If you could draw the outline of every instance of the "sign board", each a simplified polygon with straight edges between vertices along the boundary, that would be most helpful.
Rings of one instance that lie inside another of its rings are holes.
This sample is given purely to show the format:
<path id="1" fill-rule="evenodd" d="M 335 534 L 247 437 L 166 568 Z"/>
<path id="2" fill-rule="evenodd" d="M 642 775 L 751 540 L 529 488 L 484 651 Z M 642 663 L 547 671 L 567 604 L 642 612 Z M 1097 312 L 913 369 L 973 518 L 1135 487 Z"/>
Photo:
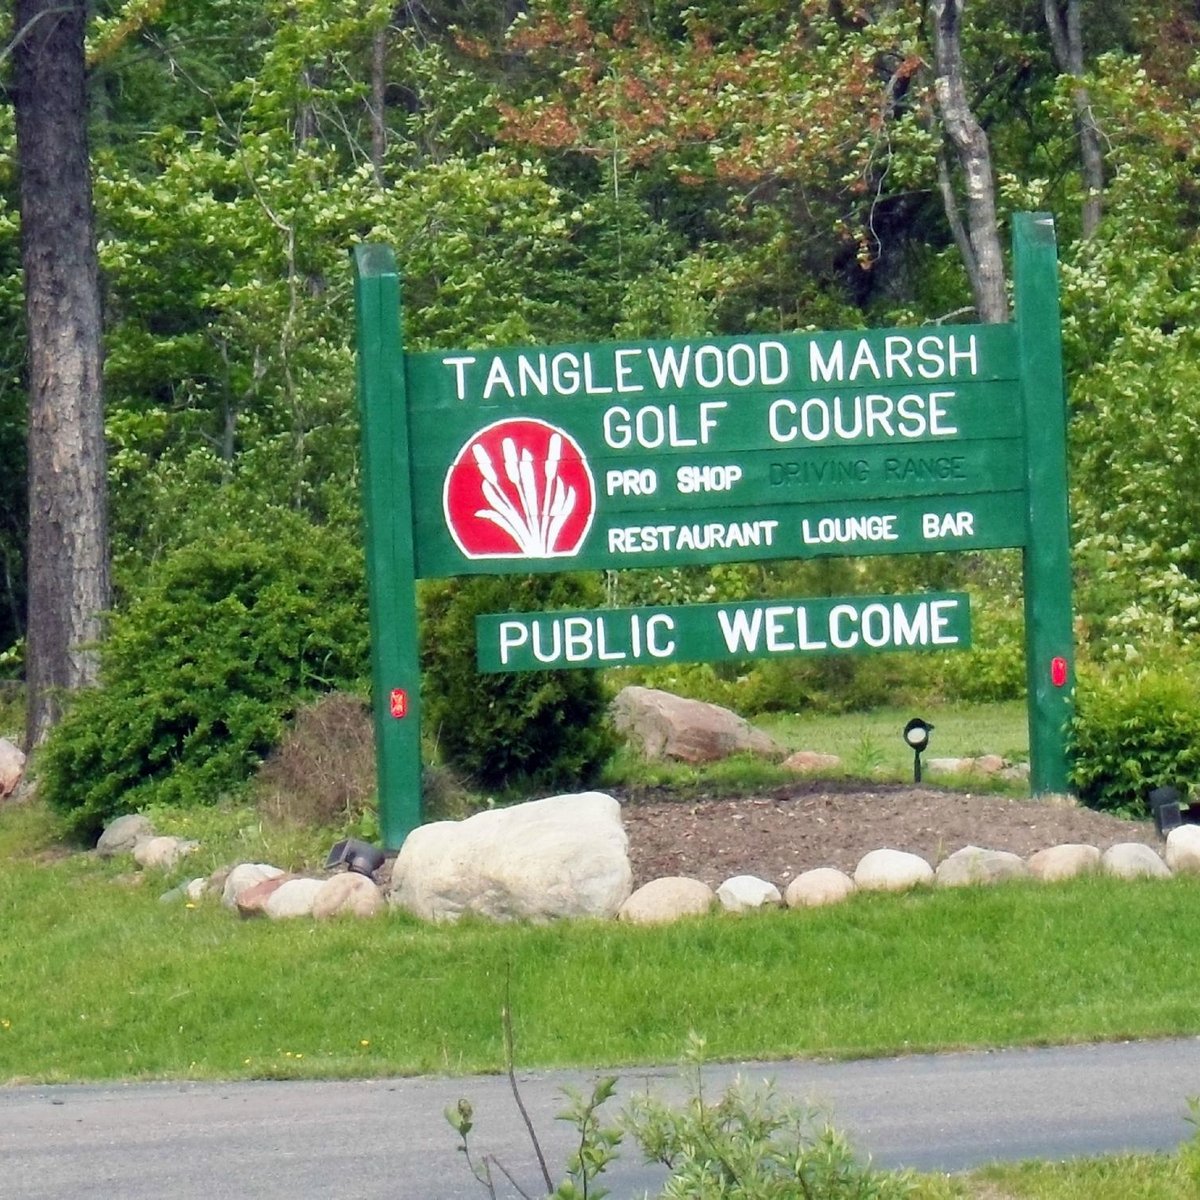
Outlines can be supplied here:
<path id="1" fill-rule="evenodd" d="M 496 614 L 477 617 L 478 665 L 485 672 L 614 667 L 688 661 L 714 661 L 904 650 L 947 650 L 970 646 L 969 599 L 965 594 L 924 594 L 913 596 L 882 595 L 572 611 Z"/>
<path id="2" fill-rule="evenodd" d="M 365 495 L 382 824 L 386 841 L 393 846 L 420 820 L 419 691 L 414 585 L 418 578 L 1018 547 L 1024 550 L 1033 790 L 1066 790 L 1065 732 L 1072 684 L 1063 397 L 1053 225 L 1047 217 L 1023 213 L 1014 219 L 1015 320 L 1011 323 L 517 348 L 402 352 L 399 281 L 390 251 L 373 245 L 355 251 Z M 484 671 L 967 645 L 970 624 L 965 597 L 929 596 L 759 602 L 550 614 L 497 614 L 479 619 L 479 662 Z M 402 719 L 387 697 L 405 696 Z"/>

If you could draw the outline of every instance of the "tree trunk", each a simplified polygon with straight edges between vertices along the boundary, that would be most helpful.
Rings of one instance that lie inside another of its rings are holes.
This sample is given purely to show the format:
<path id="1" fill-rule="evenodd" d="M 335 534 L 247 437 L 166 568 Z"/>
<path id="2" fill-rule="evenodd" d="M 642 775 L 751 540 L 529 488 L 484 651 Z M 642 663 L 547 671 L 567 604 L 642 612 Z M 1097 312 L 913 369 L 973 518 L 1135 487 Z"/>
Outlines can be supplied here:
<path id="1" fill-rule="evenodd" d="M 1077 82 L 1072 94 L 1080 143 L 1080 158 L 1084 192 L 1081 220 L 1083 238 L 1091 238 L 1100 224 L 1104 183 L 1103 158 L 1100 130 L 1096 123 L 1088 88 Z M 1065 14 L 1059 0 L 1044 0 L 1044 12 L 1058 69 L 1076 80 L 1082 80 L 1084 70 L 1080 5 L 1079 0 L 1067 0 Z"/>
<path id="2" fill-rule="evenodd" d="M 964 178 L 967 243 L 966 266 L 979 320 L 988 323 L 1004 322 L 1009 318 L 1002 250 L 996 213 L 995 188 L 988 137 L 974 116 L 967 99 L 961 51 L 961 18 L 965 0 L 933 0 L 931 6 L 935 29 L 935 91 L 945 130 Z"/>
<path id="3" fill-rule="evenodd" d="M 101 362 L 101 316 L 87 139 L 84 43 L 86 4 L 61 0 L 16 0 L 14 70 L 23 263 L 29 352 L 28 411 L 29 534 L 26 675 L 28 693 L 26 735 L 29 749 L 42 741 L 62 712 L 64 693 L 95 682 L 102 613 L 109 605 L 109 587 Z"/>
<path id="4" fill-rule="evenodd" d="M 375 31 L 372 38 L 370 69 L 370 85 L 371 101 L 369 110 L 371 135 L 371 159 L 375 180 L 378 187 L 385 188 L 384 163 L 387 145 L 386 104 L 386 79 L 388 28 L 386 24 Z"/>

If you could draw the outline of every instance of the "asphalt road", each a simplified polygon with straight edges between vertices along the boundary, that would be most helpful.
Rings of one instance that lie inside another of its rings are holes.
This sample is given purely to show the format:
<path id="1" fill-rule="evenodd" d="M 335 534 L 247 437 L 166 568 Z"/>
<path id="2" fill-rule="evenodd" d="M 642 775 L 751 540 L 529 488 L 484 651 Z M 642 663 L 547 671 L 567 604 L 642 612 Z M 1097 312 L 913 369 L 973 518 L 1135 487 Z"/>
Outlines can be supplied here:
<path id="1" fill-rule="evenodd" d="M 329 1196 L 345 1200 L 449 1200 L 487 1195 L 471 1177 L 442 1109 L 467 1096 L 475 1107 L 474 1153 L 494 1153 L 531 1196 L 539 1196 L 539 1173 L 505 1077 L 471 1077 L 304 1083 L 171 1084 L 0 1088 L 0 1197 L 10 1200 L 96 1196 L 111 1200 L 297 1200 Z M 773 1080 L 781 1094 L 818 1104 L 877 1164 L 953 1171 L 999 1159 L 1064 1158 L 1132 1149 L 1169 1149 L 1188 1137 L 1187 1096 L 1200 1094 L 1200 1039 L 1046 1049 L 931 1055 L 842 1063 L 797 1062 L 705 1067 L 705 1090 L 711 1096 L 738 1073 L 748 1080 Z M 590 1089 L 596 1073 L 557 1072 L 520 1075 L 520 1088 L 554 1171 L 572 1144 L 570 1130 L 553 1118 L 561 1110 L 563 1086 Z M 639 1196 L 661 1178 L 629 1148 L 605 1180 L 617 1200 Z M 614 1112 L 631 1092 L 647 1086 L 672 1095 L 681 1087 L 676 1069 L 622 1071 Z M 498 1175 L 500 1196 L 516 1196 Z"/>

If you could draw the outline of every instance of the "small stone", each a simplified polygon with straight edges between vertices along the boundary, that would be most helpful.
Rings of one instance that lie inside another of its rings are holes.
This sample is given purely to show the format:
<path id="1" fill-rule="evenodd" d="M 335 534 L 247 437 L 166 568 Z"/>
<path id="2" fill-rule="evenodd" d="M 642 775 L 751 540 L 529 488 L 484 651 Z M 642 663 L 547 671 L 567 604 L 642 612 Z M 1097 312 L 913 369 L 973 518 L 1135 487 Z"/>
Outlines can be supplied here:
<path id="1" fill-rule="evenodd" d="M 1166 865 L 1174 872 L 1183 873 L 1200 873 L 1200 826 L 1189 824 L 1183 824 L 1170 831 L 1167 837 L 1165 856 Z"/>
<path id="2" fill-rule="evenodd" d="M 1140 878 L 1160 878 L 1169 877 L 1171 873 L 1166 864 L 1154 849 L 1142 843 L 1129 842 L 1116 844 L 1103 852 L 1101 859 L 1101 868 L 1106 874 L 1122 879 L 1130 880 Z"/>
<path id="3" fill-rule="evenodd" d="M 281 869 L 267 864 L 242 863 L 232 868 L 226 876 L 222 890 L 222 903 L 227 907 L 233 908 L 237 905 L 239 893 L 268 879 L 276 878 L 284 874 Z"/>
<path id="4" fill-rule="evenodd" d="M 367 917 L 375 915 L 384 909 L 385 903 L 382 891 L 372 879 L 355 872 L 346 871 L 335 875 L 326 880 L 314 898 L 312 906 L 312 916 L 317 919 L 326 919 L 340 915 Z"/>
<path id="5" fill-rule="evenodd" d="M 240 916 L 249 917 L 263 915 L 266 911 L 267 904 L 272 895 L 285 883 L 297 877 L 289 874 L 281 874 L 266 878 L 241 889 L 236 895 L 235 906 Z"/>
<path id="6" fill-rule="evenodd" d="M 729 878 L 717 888 L 716 893 L 718 899 L 725 911 L 736 913 L 749 911 L 771 906 L 777 907 L 782 905 L 782 896 L 779 890 L 774 884 L 754 876 L 746 874 Z"/>
<path id="7" fill-rule="evenodd" d="M 22 779 L 26 761 L 26 756 L 14 743 L 5 738 L 0 738 L 0 799 L 4 799 L 15 792 Z"/>
<path id="8" fill-rule="evenodd" d="M 996 883 L 1008 879 L 1029 876 L 1029 868 L 1021 857 L 1014 853 L 967 846 L 950 855 L 938 865 L 935 875 L 937 885 L 949 887 Z"/>
<path id="9" fill-rule="evenodd" d="M 1038 851 L 1028 858 L 1027 863 L 1031 876 L 1045 882 L 1053 882 L 1070 878 L 1100 868 L 1101 853 L 1097 847 L 1085 844 L 1065 843 Z"/>
<path id="10" fill-rule="evenodd" d="M 868 853 L 859 861 L 854 874 L 854 881 L 861 890 L 878 890 L 897 891 L 932 883 L 934 879 L 934 871 L 930 864 L 918 855 L 889 848 L 881 848 Z"/>
<path id="11" fill-rule="evenodd" d="M 196 849 L 199 843 L 171 836 L 158 836 L 139 840 L 135 845 L 133 851 L 134 860 L 143 868 L 168 871 L 174 868 L 182 858 Z"/>
<path id="12" fill-rule="evenodd" d="M 999 773 L 999 778 L 1009 781 L 1027 781 L 1030 776 L 1030 765 L 1026 761 L 1005 766 Z"/>
<path id="13" fill-rule="evenodd" d="M 804 750 L 793 752 L 782 764 L 783 768 L 802 774 L 837 770 L 841 768 L 842 762 L 840 756 Z"/>
<path id="14" fill-rule="evenodd" d="M 822 906 L 843 901 L 856 890 L 856 884 L 850 876 L 835 868 L 823 867 L 805 871 L 791 881 L 785 892 L 785 902 L 789 908 Z"/>
<path id="15" fill-rule="evenodd" d="M 702 881 L 682 876 L 667 876 L 650 881 L 632 893 L 622 905 L 618 913 L 618 919 L 635 924 L 656 924 L 669 922 L 686 917 L 706 915 L 718 901 L 713 889 Z"/>
<path id="16" fill-rule="evenodd" d="M 209 881 L 201 876 L 184 883 L 184 895 L 186 900 L 199 903 L 209 892 Z"/>

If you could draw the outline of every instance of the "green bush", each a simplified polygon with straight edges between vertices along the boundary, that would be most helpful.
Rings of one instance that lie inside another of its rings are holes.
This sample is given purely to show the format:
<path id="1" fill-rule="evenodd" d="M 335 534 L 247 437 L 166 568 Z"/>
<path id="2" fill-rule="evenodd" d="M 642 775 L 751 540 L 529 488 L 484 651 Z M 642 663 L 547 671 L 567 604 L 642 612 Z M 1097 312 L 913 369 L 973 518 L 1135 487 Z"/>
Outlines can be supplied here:
<path id="1" fill-rule="evenodd" d="M 111 621 L 110 636 L 101 649 L 101 686 L 81 693 L 40 754 L 39 790 L 79 835 L 93 835 L 112 817 L 153 802 L 187 805 L 210 803 L 242 784 L 280 735 L 282 723 L 300 701 L 327 690 L 360 686 L 369 664 L 365 591 L 360 551 L 344 537 L 284 513 L 270 537 L 231 529 L 173 551 L 153 569 L 141 594 Z"/>
<path id="2" fill-rule="evenodd" d="M 1147 816 L 1147 792 L 1158 786 L 1171 785 L 1184 788 L 1200 779 L 1200 680 L 1195 673 L 1175 670 L 1153 670 L 1121 677 L 1084 674 L 1081 678 L 1072 730 L 1073 754 L 1072 780 L 1083 803 L 1092 808 L 1130 816 Z"/>
<path id="3" fill-rule="evenodd" d="M 615 748 L 615 739 L 607 720 L 607 698 L 596 671 L 584 670 L 483 674 L 476 671 L 475 616 L 484 613 L 596 608 L 604 601 L 599 582 L 586 575 L 493 577 L 445 582 L 429 587 L 424 596 L 422 669 L 426 726 L 446 760 L 485 788 L 506 789 L 585 786 L 592 782 Z"/>

